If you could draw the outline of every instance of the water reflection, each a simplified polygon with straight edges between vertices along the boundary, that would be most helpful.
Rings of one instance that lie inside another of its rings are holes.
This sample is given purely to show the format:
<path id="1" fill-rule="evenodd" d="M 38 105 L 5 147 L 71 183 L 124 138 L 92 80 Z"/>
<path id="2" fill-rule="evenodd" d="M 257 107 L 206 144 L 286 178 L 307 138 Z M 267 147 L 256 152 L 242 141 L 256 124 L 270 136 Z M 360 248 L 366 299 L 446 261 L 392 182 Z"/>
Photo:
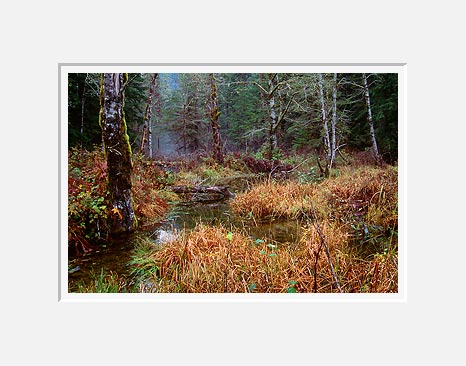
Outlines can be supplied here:
<path id="1" fill-rule="evenodd" d="M 253 239 L 267 239 L 279 243 L 297 243 L 301 235 L 301 225 L 299 221 L 274 221 L 263 223 L 257 225 L 252 221 L 242 219 L 231 212 L 228 202 L 219 202 L 221 203 L 201 204 L 181 204 L 175 205 L 168 217 L 156 231 L 155 240 L 158 243 L 165 243 L 173 240 L 178 236 L 180 231 L 193 229 L 197 224 L 201 223 L 207 225 L 222 225 L 227 228 L 244 230 Z"/>

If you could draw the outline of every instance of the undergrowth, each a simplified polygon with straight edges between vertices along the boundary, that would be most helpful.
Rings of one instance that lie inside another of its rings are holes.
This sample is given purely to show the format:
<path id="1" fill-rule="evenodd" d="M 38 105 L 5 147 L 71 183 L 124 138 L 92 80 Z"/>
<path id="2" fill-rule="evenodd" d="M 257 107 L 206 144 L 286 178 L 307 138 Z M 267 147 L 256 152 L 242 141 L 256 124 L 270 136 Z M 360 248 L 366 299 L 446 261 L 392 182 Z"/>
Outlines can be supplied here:
<path id="1" fill-rule="evenodd" d="M 77 255 L 88 251 L 102 243 L 108 241 L 110 228 L 107 224 L 107 219 L 112 213 L 110 209 L 110 198 L 107 186 L 107 166 L 104 153 L 97 147 L 91 151 L 73 148 L 68 152 L 68 246 L 70 254 Z M 156 166 L 153 162 L 148 161 L 140 155 L 133 155 L 132 195 L 135 213 L 142 228 L 149 226 L 158 221 L 168 211 L 168 205 L 158 194 L 169 182 L 167 174 Z"/>
<path id="2" fill-rule="evenodd" d="M 262 179 L 231 200 L 230 205 L 233 212 L 253 224 L 273 220 L 299 220 L 303 227 L 302 239 L 293 245 L 279 244 L 266 238 L 254 239 L 240 229 L 199 224 L 194 230 L 186 231 L 163 245 L 156 244 L 142 233 L 137 238 L 131 263 L 131 280 L 126 280 L 113 273 L 95 273 L 91 285 L 81 284 L 78 292 L 260 292 L 268 293 L 319 292 L 338 292 L 337 280 L 343 292 L 398 292 L 398 172 L 395 166 L 376 167 L 360 163 L 331 170 L 329 179 L 321 179 L 310 159 L 287 158 L 284 162 L 273 161 L 264 163 L 262 159 L 234 154 L 225 158 L 225 166 L 219 165 L 207 157 L 193 162 L 162 164 L 147 160 L 139 155 L 133 156 L 133 185 L 132 192 L 135 210 L 142 228 L 150 228 L 169 210 L 166 201 L 176 199 L 166 188 L 171 185 L 217 184 L 229 177 L 253 175 Z M 72 149 L 69 154 L 69 245 L 77 252 L 86 250 L 108 237 L 107 217 L 109 213 L 109 198 L 106 186 L 106 163 L 100 148 L 90 152 Z M 333 276 L 325 249 L 324 240 L 335 271 Z"/>

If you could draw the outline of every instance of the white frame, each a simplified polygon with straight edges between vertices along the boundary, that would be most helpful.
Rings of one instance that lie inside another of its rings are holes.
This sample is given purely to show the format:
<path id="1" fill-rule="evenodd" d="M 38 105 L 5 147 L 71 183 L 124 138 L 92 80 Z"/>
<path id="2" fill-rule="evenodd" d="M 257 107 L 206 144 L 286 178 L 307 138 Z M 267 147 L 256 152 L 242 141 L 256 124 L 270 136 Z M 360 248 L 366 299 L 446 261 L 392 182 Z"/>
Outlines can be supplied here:
<path id="1" fill-rule="evenodd" d="M 117 301 L 132 302 L 291 302 L 407 302 L 407 231 L 406 218 L 407 166 L 406 162 L 407 147 L 406 143 L 407 123 L 406 99 L 407 77 L 407 64 L 403 63 L 379 64 L 375 63 L 341 64 L 292 63 L 284 64 L 266 64 L 244 63 L 178 64 L 117 64 L 62 63 L 58 65 L 59 99 L 59 125 L 60 147 L 59 169 L 60 183 L 60 215 L 58 293 L 58 300 L 66 302 L 113 302 Z M 398 186 L 399 192 L 398 279 L 398 293 L 382 294 L 315 294 L 311 293 L 289 294 L 128 294 L 94 294 L 68 293 L 67 250 L 68 230 L 67 219 L 67 163 L 68 138 L 67 119 L 67 74 L 81 72 L 98 73 L 102 72 L 179 73 L 202 73 L 213 72 L 217 73 L 236 72 L 327 73 L 398 73 L 398 166 L 399 176 Z"/>

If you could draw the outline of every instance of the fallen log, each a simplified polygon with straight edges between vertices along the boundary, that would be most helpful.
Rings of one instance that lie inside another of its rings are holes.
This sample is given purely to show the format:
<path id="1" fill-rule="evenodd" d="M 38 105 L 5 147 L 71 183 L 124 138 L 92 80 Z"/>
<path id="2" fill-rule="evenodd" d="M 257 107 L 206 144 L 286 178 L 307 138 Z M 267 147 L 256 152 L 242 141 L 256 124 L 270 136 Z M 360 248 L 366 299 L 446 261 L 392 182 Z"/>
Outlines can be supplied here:
<path id="1" fill-rule="evenodd" d="M 234 194 L 230 191 L 228 186 L 171 186 L 170 189 L 172 191 L 179 194 L 202 194 L 207 196 L 206 199 L 199 199 L 202 200 L 208 201 L 215 200 L 220 200 L 234 197 Z M 199 198 L 199 196 L 196 197 Z"/>

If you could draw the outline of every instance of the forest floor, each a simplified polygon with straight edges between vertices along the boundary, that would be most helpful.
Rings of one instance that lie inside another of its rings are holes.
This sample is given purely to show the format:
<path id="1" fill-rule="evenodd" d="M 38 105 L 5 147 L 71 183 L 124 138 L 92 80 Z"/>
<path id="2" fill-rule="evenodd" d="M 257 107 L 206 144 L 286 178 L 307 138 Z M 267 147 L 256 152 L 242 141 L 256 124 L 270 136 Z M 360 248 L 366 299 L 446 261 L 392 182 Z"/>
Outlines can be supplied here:
<path id="1" fill-rule="evenodd" d="M 221 166 L 207 157 L 174 161 L 150 161 L 140 155 L 133 155 L 133 202 L 139 225 L 139 230 L 125 238 L 113 239 L 108 234 L 107 223 L 113 213 L 109 208 L 106 186 L 106 164 L 101 149 L 92 151 L 70 150 L 69 155 L 68 202 L 69 292 L 166 292 L 213 293 L 236 292 L 277 293 L 309 292 L 386 293 L 398 291 L 398 170 L 395 165 L 375 166 L 353 155 L 348 163 L 339 160 L 327 179 L 320 176 L 315 157 L 302 155 L 290 156 L 275 162 L 238 154 L 228 155 Z M 222 208 L 207 219 L 200 217 L 189 225 L 172 212 L 194 197 L 173 193 L 172 186 L 229 186 L 234 195 L 217 205 L 196 202 L 195 206 L 208 207 L 210 211 Z M 84 257 L 92 258 L 95 253 L 112 246 L 123 246 L 124 256 L 111 258 L 124 267 L 126 271 L 108 270 L 98 266 L 92 267 L 87 277 L 79 277 Z M 284 225 L 291 223 L 300 233 L 281 237 L 270 235 L 272 225 Z M 170 218 L 178 220 L 177 229 L 172 231 L 160 226 Z M 267 226 L 270 231 L 258 231 L 254 229 Z"/>

